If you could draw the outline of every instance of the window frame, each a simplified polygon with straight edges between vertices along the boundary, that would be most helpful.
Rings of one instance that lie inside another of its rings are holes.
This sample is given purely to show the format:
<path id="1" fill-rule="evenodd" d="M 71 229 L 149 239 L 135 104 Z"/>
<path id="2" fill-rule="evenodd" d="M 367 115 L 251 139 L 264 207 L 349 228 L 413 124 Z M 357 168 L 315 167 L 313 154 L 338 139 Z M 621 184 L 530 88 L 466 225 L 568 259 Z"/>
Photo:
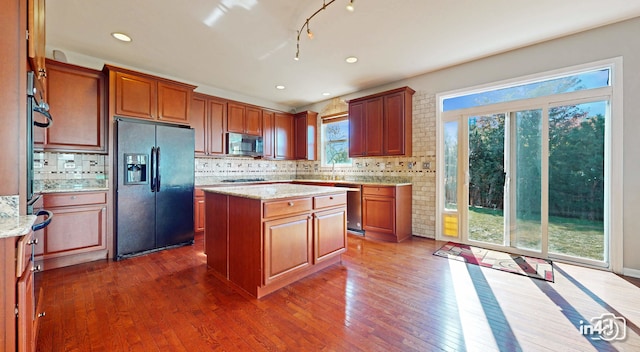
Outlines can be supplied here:
<path id="1" fill-rule="evenodd" d="M 325 136 L 325 126 L 330 124 L 344 121 L 348 121 L 348 112 L 344 111 L 345 112 L 334 113 L 336 114 L 326 115 L 321 117 L 320 136 L 320 146 L 321 144 L 320 156 L 321 166 L 333 168 L 334 167 L 352 167 L 353 163 L 353 159 L 348 157 L 349 163 L 336 163 L 335 165 L 327 162 L 325 153 L 327 142 Z M 349 146 L 349 137 L 348 132 L 344 140 L 339 140 L 340 142 L 344 141 L 347 145 L 347 153 Z"/>

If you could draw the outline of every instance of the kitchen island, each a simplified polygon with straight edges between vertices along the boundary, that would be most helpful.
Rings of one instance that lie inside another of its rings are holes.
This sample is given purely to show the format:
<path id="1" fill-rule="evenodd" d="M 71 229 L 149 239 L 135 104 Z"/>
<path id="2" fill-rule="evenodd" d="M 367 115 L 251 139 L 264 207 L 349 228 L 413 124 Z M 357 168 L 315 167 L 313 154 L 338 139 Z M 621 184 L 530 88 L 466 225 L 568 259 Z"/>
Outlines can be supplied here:
<path id="1" fill-rule="evenodd" d="M 205 188 L 205 241 L 208 267 L 213 274 L 255 297 L 260 298 L 302 278 L 341 261 L 341 255 L 346 249 L 346 188 L 285 184 L 269 184 L 234 187 Z"/>

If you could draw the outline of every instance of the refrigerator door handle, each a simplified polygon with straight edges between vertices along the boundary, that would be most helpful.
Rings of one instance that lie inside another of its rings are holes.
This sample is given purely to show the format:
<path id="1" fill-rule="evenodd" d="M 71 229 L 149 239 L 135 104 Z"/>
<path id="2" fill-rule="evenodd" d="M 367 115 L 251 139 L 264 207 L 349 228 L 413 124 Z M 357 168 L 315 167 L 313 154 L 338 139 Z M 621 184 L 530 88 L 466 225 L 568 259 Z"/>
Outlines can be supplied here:
<path id="1" fill-rule="evenodd" d="M 156 166 L 155 164 L 156 172 L 156 192 L 160 192 L 161 184 L 160 165 L 160 155 L 161 157 L 160 151 L 160 147 L 156 147 Z"/>
<path id="2" fill-rule="evenodd" d="M 150 174 L 151 172 L 150 179 L 150 186 L 151 192 L 155 192 L 156 188 L 156 166 L 155 168 L 156 160 L 155 162 L 156 154 L 156 148 L 152 146 L 151 150 L 150 159 L 151 164 L 150 167 Z"/>

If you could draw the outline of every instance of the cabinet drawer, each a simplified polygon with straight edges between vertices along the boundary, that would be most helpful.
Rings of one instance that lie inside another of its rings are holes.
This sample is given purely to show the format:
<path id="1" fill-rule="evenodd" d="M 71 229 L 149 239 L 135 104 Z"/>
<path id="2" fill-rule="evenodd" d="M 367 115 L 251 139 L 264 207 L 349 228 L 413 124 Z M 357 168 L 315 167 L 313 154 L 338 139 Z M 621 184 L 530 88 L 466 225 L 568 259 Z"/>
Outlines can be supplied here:
<path id="1" fill-rule="evenodd" d="M 266 218 L 298 213 L 306 211 L 311 211 L 312 207 L 312 202 L 311 198 L 303 198 L 299 199 L 294 199 L 290 200 L 276 201 L 264 203 L 264 213 L 263 217 Z"/>
<path id="2" fill-rule="evenodd" d="M 16 277 L 21 277 L 25 270 L 29 265 L 30 259 L 31 261 L 32 248 L 33 232 L 28 233 L 30 234 L 24 236 L 19 240 L 17 244 L 16 267 Z"/>
<path id="3" fill-rule="evenodd" d="M 346 204 L 346 194 L 332 194 L 334 195 L 318 196 L 314 196 L 314 209 L 337 206 Z"/>
<path id="4" fill-rule="evenodd" d="M 395 196 L 395 187 L 388 187 L 380 186 L 382 187 L 374 186 L 363 186 L 363 194 L 368 195 L 389 196 Z"/>
<path id="5" fill-rule="evenodd" d="M 102 204 L 106 203 L 106 192 L 90 193 L 79 192 L 77 193 L 53 194 L 45 194 L 44 199 L 44 204 L 45 208 L 57 207 L 66 206 L 83 205 L 92 204 Z"/>

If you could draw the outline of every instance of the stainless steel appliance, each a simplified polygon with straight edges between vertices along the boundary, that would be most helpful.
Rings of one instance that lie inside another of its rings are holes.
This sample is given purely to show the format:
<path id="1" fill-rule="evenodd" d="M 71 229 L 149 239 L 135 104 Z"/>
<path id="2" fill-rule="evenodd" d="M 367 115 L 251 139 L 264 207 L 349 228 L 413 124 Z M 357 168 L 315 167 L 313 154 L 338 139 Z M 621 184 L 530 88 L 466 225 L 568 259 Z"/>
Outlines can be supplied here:
<path id="1" fill-rule="evenodd" d="M 227 154 L 231 155 L 254 156 L 254 157 L 263 155 L 263 141 L 262 137 L 250 135 L 234 133 L 227 133 L 226 147 Z"/>
<path id="2" fill-rule="evenodd" d="M 48 128 L 53 122 L 52 116 L 49 112 L 49 105 L 42 99 L 41 92 L 37 91 L 35 84 L 35 76 L 33 71 L 29 71 L 27 74 L 27 157 L 27 201 L 29 202 L 34 198 L 33 181 L 34 173 L 33 169 L 34 157 L 34 141 L 33 132 L 34 126 L 40 128 Z M 37 113 L 45 118 L 44 122 L 37 121 L 34 117 L 34 113 Z"/>
<path id="3" fill-rule="evenodd" d="M 193 214 L 194 170 L 194 131 L 187 126 L 179 126 L 116 118 L 117 171 L 116 176 L 116 260 L 139 254 L 171 247 L 193 243 L 194 237 Z"/>
<path id="4" fill-rule="evenodd" d="M 362 186 L 357 184 L 344 184 L 340 183 L 335 185 L 337 187 L 342 187 L 349 188 L 349 191 L 347 191 L 347 228 L 353 233 L 362 235 L 364 234 L 362 224 Z"/>

